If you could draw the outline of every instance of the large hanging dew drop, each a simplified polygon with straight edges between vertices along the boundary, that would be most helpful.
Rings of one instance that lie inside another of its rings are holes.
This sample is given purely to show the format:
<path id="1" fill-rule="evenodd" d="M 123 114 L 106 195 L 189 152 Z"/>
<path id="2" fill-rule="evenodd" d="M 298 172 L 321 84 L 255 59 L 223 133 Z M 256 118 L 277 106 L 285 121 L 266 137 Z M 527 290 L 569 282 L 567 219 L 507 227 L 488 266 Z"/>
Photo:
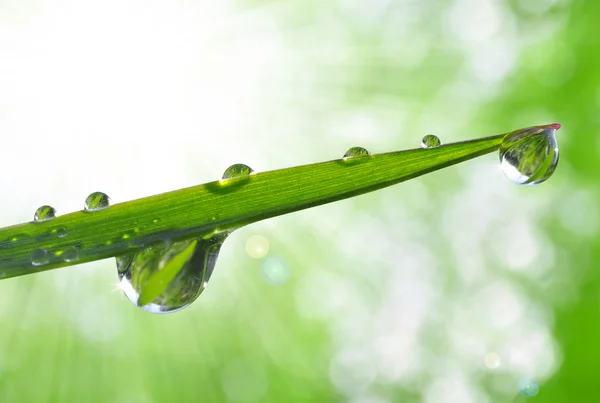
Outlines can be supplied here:
<path id="1" fill-rule="evenodd" d="M 441 140 L 436 136 L 431 134 L 427 134 L 429 135 L 424 136 L 421 143 L 421 147 L 424 148 L 433 148 L 441 146 L 442 144 Z"/>
<path id="2" fill-rule="evenodd" d="M 56 210 L 52 207 L 47 205 L 43 205 L 37 209 L 34 215 L 34 221 L 39 222 L 43 221 L 47 221 L 55 218 L 56 214 Z"/>
<path id="3" fill-rule="evenodd" d="M 110 197 L 104 193 L 100 192 L 94 192 L 86 198 L 84 207 L 86 211 L 95 211 L 103 209 L 109 207 L 110 203 Z"/>
<path id="4" fill-rule="evenodd" d="M 512 181 L 521 185 L 534 185 L 539 184 L 547 180 L 554 172 L 558 164 L 559 158 L 559 150 L 555 134 L 560 127 L 559 123 L 542 126 L 536 126 L 523 129 L 508 134 L 500 147 L 499 153 L 501 164 L 501 168 L 505 175 Z"/>
<path id="5" fill-rule="evenodd" d="M 229 233 L 224 232 L 205 239 L 198 239 L 181 241 L 172 243 L 164 243 L 149 247 L 139 252 L 116 258 L 120 287 L 129 300 L 137 306 L 151 313 L 170 313 L 181 309 L 192 303 L 204 290 L 212 274 L 221 246 Z"/>
<path id="6" fill-rule="evenodd" d="M 234 164 L 227 168 L 222 176 L 222 180 L 232 179 L 235 178 L 247 176 L 254 172 L 252 168 L 244 164 Z"/>
<path id="7" fill-rule="evenodd" d="M 362 147 L 353 147 L 349 149 L 348 149 L 344 155 L 343 158 L 344 159 L 369 156 L 370 155 L 369 151 Z"/>

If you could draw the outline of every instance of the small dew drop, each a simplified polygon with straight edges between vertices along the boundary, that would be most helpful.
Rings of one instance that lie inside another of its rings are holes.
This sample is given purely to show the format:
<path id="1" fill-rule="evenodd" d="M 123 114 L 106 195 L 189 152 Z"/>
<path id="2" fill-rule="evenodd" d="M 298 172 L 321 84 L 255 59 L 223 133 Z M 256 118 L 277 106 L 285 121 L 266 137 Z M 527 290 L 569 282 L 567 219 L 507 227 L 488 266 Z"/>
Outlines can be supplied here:
<path id="1" fill-rule="evenodd" d="M 78 260 L 79 260 L 79 251 L 77 247 L 74 246 L 66 248 L 63 252 L 62 257 L 63 258 L 65 262 L 74 262 Z"/>
<path id="2" fill-rule="evenodd" d="M 47 221 L 55 218 L 56 212 L 56 210 L 52 207 L 47 205 L 43 205 L 37 209 L 34 215 L 34 221 L 38 222 Z"/>
<path id="3" fill-rule="evenodd" d="M 362 147 L 353 147 L 349 149 L 348 149 L 342 158 L 345 159 L 359 157 L 363 157 L 371 155 L 368 150 Z"/>
<path id="4" fill-rule="evenodd" d="M 100 192 L 94 192 L 86 198 L 84 207 L 86 211 L 95 211 L 103 209 L 109 207 L 110 201 L 109 196 L 104 193 Z"/>
<path id="5" fill-rule="evenodd" d="M 46 250 L 41 248 L 39 249 L 35 249 L 31 254 L 31 261 L 34 266 L 41 266 L 46 264 L 49 262 L 49 258 L 48 254 Z"/>
<path id="6" fill-rule="evenodd" d="M 260 267 L 260 278 L 267 284 L 273 286 L 280 286 L 287 282 L 290 276 L 290 265 L 284 258 L 276 255 L 271 255 L 262 260 Z"/>
<path id="7" fill-rule="evenodd" d="M 244 164 L 234 164 L 227 168 L 222 176 L 222 180 L 230 179 L 247 176 L 254 172 L 252 168 Z"/>
<path id="8" fill-rule="evenodd" d="M 525 377 L 518 380 L 518 385 L 519 393 L 523 396 L 527 398 L 536 396 L 539 392 L 539 384 L 536 379 L 529 377 Z"/>
<path id="9" fill-rule="evenodd" d="M 436 136 L 431 134 L 430 134 L 423 137 L 421 145 L 422 148 L 433 148 L 441 146 L 442 144 L 441 140 Z"/>
<path id="10" fill-rule="evenodd" d="M 67 230 L 63 227 L 59 227 L 56 231 L 56 235 L 60 238 L 67 236 Z"/>
<path id="11" fill-rule="evenodd" d="M 556 130 L 561 127 L 558 123 L 544 126 L 536 126 L 518 130 L 507 135 L 500 148 L 499 153 L 501 164 L 501 168 L 505 175 L 513 182 L 522 185 L 534 185 L 539 184 L 547 180 L 554 172 L 558 164 L 559 158 L 559 151 L 558 144 L 556 140 Z"/>

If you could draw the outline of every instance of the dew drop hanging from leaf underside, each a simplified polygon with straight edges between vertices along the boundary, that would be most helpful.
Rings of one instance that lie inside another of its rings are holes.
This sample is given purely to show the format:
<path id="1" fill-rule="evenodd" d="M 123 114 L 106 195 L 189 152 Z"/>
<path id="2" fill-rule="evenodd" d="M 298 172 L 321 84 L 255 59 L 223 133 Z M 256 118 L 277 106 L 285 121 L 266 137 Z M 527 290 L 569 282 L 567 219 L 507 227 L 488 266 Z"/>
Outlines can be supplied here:
<path id="1" fill-rule="evenodd" d="M 515 131 L 507 135 L 499 150 L 502 172 L 512 181 L 521 185 L 534 185 L 539 184 L 547 180 L 554 172 L 558 164 L 559 158 L 559 150 L 556 138 L 556 131 L 560 128 L 560 124 L 550 124 L 552 125 L 535 126 Z"/>
<path id="2" fill-rule="evenodd" d="M 174 242 L 165 242 L 144 249 L 132 254 L 116 257 L 120 287 L 129 300 L 137 306 L 151 313 L 170 313 L 184 308 L 193 302 L 202 292 L 206 286 L 212 274 L 221 247 L 229 232 L 223 232 L 206 239 L 197 239 Z"/>

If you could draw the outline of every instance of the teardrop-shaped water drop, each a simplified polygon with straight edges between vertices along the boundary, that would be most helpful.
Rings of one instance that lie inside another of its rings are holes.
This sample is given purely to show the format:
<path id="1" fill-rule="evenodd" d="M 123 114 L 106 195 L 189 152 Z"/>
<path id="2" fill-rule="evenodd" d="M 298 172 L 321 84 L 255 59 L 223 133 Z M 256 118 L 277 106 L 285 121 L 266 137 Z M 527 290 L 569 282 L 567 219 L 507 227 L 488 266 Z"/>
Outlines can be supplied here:
<path id="1" fill-rule="evenodd" d="M 424 136 L 422 140 L 421 147 L 424 148 L 434 148 L 442 145 L 442 143 L 440 139 L 436 136 L 431 134 L 427 134 L 429 135 Z"/>
<path id="2" fill-rule="evenodd" d="M 536 126 L 518 130 L 507 135 L 499 149 L 499 153 L 501 164 L 501 168 L 505 175 L 512 181 L 521 185 L 534 185 L 539 184 L 547 180 L 553 173 L 558 165 L 559 157 L 559 149 L 555 134 L 560 125 L 556 124 Z"/>
<path id="3" fill-rule="evenodd" d="M 95 211 L 103 209 L 109 207 L 110 203 L 110 199 L 109 196 L 102 192 L 94 192 L 86 198 L 84 207 L 86 211 Z"/>
<path id="4" fill-rule="evenodd" d="M 56 214 L 56 210 L 51 206 L 47 205 L 43 205 L 37 209 L 34 215 L 34 221 L 39 222 L 43 221 L 47 221 L 55 218 Z"/>
<path id="5" fill-rule="evenodd" d="M 224 232 L 207 239 L 197 239 L 158 244 L 147 248 L 135 253 L 117 257 L 117 269 L 120 282 L 120 287 L 131 302 L 145 310 L 152 313 L 168 313 L 177 311 L 189 305 L 201 294 L 210 278 L 215 265 L 221 246 L 229 233 Z"/>
<path id="6" fill-rule="evenodd" d="M 235 178 L 247 176 L 254 172 L 252 168 L 244 164 L 234 164 L 227 168 L 222 176 L 222 180 L 230 179 Z"/>
<path id="7" fill-rule="evenodd" d="M 347 150 L 343 157 L 343 159 L 345 159 L 357 157 L 361 157 L 368 156 L 370 155 L 369 151 L 362 147 L 351 147 L 351 148 Z"/>
<path id="8" fill-rule="evenodd" d="M 31 254 L 31 261 L 32 265 L 37 266 L 41 266 L 47 264 L 49 261 L 49 257 L 47 251 L 44 249 L 38 248 L 40 249 L 35 249 Z"/>

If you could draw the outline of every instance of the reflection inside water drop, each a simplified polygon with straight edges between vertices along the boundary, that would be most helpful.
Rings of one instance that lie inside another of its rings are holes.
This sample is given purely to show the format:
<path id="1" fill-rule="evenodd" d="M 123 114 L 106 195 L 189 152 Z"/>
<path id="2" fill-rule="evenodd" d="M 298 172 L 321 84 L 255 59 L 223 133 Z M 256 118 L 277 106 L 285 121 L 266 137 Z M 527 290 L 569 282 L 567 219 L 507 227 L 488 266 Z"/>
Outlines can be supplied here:
<path id="1" fill-rule="evenodd" d="M 56 212 L 56 210 L 51 206 L 47 205 L 43 205 L 37 209 L 34 215 L 34 221 L 39 222 L 43 221 L 47 221 L 55 218 Z"/>
<path id="2" fill-rule="evenodd" d="M 559 158 L 559 151 L 555 134 L 560 125 L 556 124 L 541 126 L 535 126 L 509 133 L 504 140 L 499 150 L 502 172 L 512 181 L 521 185 L 535 185 L 546 181 L 554 172 L 558 164 Z"/>
<path id="3" fill-rule="evenodd" d="M 109 196 L 102 192 L 94 192 L 87 197 L 84 204 L 84 209 L 87 211 L 95 211 L 103 209 L 109 207 L 110 201 Z"/>
<path id="4" fill-rule="evenodd" d="M 431 134 L 424 136 L 421 143 L 421 147 L 424 148 L 432 148 L 440 146 L 442 144 L 440 139 L 436 136 Z"/>
<path id="5" fill-rule="evenodd" d="M 244 164 L 234 164 L 227 168 L 222 176 L 222 180 L 230 179 L 247 176 L 254 172 L 252 168 Z"/>
<path id="6" fill-rule="evenodd" d="M 369 156 L 370 155 L 369 151 L 362 147 L 353 147 L 349 149 L 348 149 L 342 158 L 345 159 L 359 157 Z"/>
<path id="7" fill-rule="evenodd" d="M 198 239 L 175 242 L 171 243 L 167 242 L 155 245 L 133 254 L 125 255 L 117 258 L 117 267 L 120 283 L 120 287 L 131 302 L 145 310 L 152 313 L 168 313 L 177 311 L 189 305 L 201 294 L 210 278 L 215 265 L 221 246 L 229 233 L 224 232 L 215 235 L 208 239 Z"/>

